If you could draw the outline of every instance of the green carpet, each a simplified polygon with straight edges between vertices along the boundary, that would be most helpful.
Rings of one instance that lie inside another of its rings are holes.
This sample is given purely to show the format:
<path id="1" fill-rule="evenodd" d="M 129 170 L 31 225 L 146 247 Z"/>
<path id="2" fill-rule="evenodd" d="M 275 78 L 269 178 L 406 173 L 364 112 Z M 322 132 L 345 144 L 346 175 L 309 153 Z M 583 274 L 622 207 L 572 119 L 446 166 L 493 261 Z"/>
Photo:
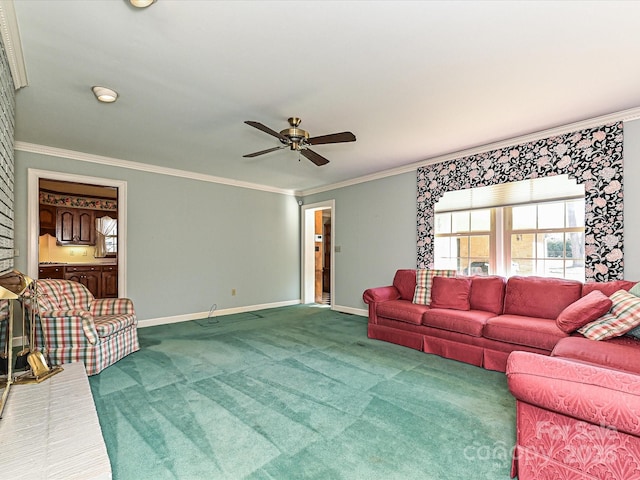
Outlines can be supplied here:
<path id="1" fill-rule="evenodd" d="M 509 479 L 510 451 L 515 441 L 515 402 L 507 390 L 505 375 L 366 337 L 366 318 L 338 313 L 323 307 L 301 305 L 139 329 L 141 349 L 89 379 L 113 470 L 114 479 L 387 479 Z"/>

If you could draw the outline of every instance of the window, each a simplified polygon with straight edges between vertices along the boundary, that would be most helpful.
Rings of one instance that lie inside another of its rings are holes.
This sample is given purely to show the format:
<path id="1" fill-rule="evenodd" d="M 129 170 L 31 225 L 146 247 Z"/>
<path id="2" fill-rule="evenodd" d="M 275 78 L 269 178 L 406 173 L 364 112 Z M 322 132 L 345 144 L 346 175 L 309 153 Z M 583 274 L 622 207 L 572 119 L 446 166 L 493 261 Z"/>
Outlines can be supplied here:
<path id="1" fill-rule="evenodd" d="M 517 273 L 521 275 L 537 275 L 551 277 L 559 277 L 584 281 L 585 276 L 584 267 L 584 198 L 580 199 L 511 207 L 504 210 L 508 220 L 506 232 L 512 266 L 517 265 Z"/>
<path id="2" fill-rule="evenodd" d="M 534 275 L 572 279 L 584 281 L 585 276 L 584 225 L 584 187 L 565 176 L 558 176 L 446 193 L 436 206 L 435 220 L 434 259 L 435 268 L 454 269 L 464 275 Z"/>
<path id="3" fill-rule="evenodd" d="M 454 269 L 461 273 L 470 275 L 479 274 L 488 274 L 491 261 L 491 239 L 494 228 L 493 214 L 490 209 L 452 212 L 435 215 L 435 251 L 437 258 L 436 268 L 445 269 Z"/>

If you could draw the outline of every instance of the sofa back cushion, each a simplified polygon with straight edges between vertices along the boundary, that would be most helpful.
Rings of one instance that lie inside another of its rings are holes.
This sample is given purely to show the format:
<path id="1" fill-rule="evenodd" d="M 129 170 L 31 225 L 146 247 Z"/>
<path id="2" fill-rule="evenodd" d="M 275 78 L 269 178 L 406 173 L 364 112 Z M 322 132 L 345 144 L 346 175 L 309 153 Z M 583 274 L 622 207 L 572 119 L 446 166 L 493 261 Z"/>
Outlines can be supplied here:
<path id="1" fill-rule="evenodd" d="M 414 295 L 416 284 L 416 269 L 398 269 L 393 280 L 393 286 L 398 290 L 401 299 L 412 301 Z"/>
<path id="2" fill-rule="evenodd" d="M 528 316 L 555 320 L 560 313 L 568 306 L 580 298 L 582 291 L 582 283 L 578 281 L 554 278 L 531 276 L 526 277 L 514 276 L 507 280 L 503 314 Z"/>
<path id="3" fill-rule="evenodd" d="M 434 276 L 446 277 L 456 277 L 457 273 L 456 270 L 434 269 L 418 269 L 416 272 L 416 287 L 412 301 L 417 304 L 430 305 L 431 301 L 431 292 Z"/>
<path id="4" fill-rule="evenodd" d="M 446 277 L 434 276 L 432 280 L 431 300 L 430 307 L 435 309 L 437 308 L 459 310 L 470 310 L 470 304 L 469 300 L 471 287 L 471 278 L 467 277 L 456 277 L 450 278 Z"/>
<path id="5" fill-rule="evenodd" d="M 582 290 L 582 296 L 585 296 L 591 292 L 595 290 L 602 292 L 605 296 L 609 297 L 614 293 L 620 290 L 624 290 L 628 291 L 638 283 L 636 282 L 624 280 L 612 280 L 614 281 L 602 282 L 588 282 L 583 285 Z"/>
<path id="6" fill-rule="evenodd" d="M 494 313 L 497 315 L 502 314 L 506 282 L 505 278 L 498 276 L 473 276 L 471 279 L 470 304 L 470 309 L 484 311 Z"/>

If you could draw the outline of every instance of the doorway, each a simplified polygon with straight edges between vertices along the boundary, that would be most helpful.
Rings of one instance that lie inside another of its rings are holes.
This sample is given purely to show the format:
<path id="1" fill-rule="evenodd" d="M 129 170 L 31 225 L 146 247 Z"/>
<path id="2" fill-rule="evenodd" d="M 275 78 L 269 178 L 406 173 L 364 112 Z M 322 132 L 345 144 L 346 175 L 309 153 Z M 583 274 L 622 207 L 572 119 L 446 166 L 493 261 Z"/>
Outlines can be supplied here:
<path id="1" fill-rule="evenodd" d="M 301 301 L 305 304 L 315 303 L 329 305 L 333 310 L 334 304 L 335 264 L 334 252 L 335 226 L 335 200 L 302 206 L 301 217 L 302 260 L 301 265 Z"/>
<path id="2" fill-rule="evenodd" d="M 126 222 L 127 182 L 125 181 L 40 170 L 28 169 L 28 192 L 27 211 L 28 229 L 27 236 L 28 240 L 27 247 L 27 267 L 28 275 L 32 278 L 38 278 L 39 266 L 39 205 L 40 181 L 49 180 L 109 187 L 117 189 L 118 246 L 117 251 L 117 296 L 126 298 Z"/>

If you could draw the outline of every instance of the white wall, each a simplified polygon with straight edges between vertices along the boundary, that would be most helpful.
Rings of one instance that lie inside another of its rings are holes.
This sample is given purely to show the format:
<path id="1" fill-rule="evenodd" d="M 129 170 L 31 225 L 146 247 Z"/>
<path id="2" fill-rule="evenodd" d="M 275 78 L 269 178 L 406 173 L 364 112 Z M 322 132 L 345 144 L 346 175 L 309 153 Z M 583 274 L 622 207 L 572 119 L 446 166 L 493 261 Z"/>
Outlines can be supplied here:
<path id="1" fill-rule="evenodd" d="M 305 205 L 335 198 L 335 226 L 332 234 L 339 252 L 335 252 L 335 285 L 333 289 L 334 303 L 338 310 L 341 306 L 359 309 L 367 307 L 362 300 L 362 294 L 365 289 L 373 286 L 390 285 L 397 268 L 416 268 L 416 173 L 412 172 L 365 183 L 308 196 L 304 198 Z"/>
<path id="2" fill-rule="evenodd" d="M 207 312 L 215 302 L 219 310 L 285 302 L 297 302 L 300 297 L 299 268 L 299 213 L 296 199 L 292 196 L 107 166 L 16 151 L 16 192 L 15 241 L 22 253 L 16 260 L 16 268 L 26 272 L 27 230 L 27 169 L 32 168 L 127 181 L 128 208 L 127 215 L 127 295 L 134 301 L 139 319 L 144 320 Z M 231 289 L 236 289 L 237 295 L 231 296 Z"/>

